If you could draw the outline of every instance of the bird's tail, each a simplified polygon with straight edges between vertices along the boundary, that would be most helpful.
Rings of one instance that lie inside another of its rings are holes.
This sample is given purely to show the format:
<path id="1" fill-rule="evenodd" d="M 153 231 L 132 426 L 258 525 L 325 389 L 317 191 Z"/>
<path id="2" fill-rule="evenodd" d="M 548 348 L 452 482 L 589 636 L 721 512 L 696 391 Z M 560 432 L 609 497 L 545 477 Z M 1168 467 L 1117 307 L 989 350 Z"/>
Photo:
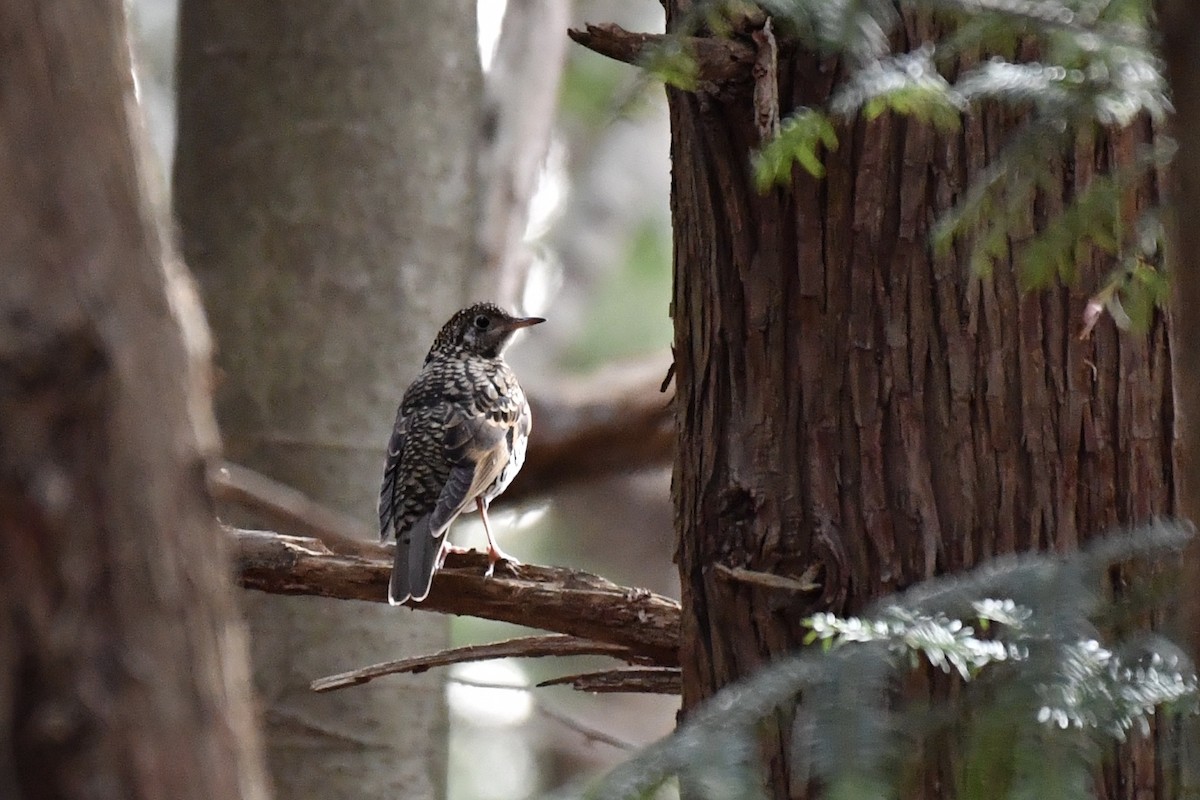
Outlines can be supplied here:
<path id="1" fill-rule="evenodd" d="M 389 585 L 389 604 L 399 605 L 411 599 L 415 602 L 423 601 L 428 595 L 445 534 L 434 536 L 427 516 L 416 522 L 411 529 L 404 534 L 397 543 L 394 563 Z"/>

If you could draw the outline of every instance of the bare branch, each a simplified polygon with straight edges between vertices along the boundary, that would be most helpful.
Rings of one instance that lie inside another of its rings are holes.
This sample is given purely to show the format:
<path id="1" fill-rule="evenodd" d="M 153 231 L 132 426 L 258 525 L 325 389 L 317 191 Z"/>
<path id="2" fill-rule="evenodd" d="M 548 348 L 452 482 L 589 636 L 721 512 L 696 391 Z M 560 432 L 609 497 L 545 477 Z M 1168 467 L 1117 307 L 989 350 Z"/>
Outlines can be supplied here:
<path id="1" fill-rule="evenodd" d="M 698 80 L 721 84 L 749 80 L 756 58 L 755 48 L 734 39 L 684 36 L 673 39 L 696 62 Z M 638 64 L 654 51 L 670 41 L 671 37 L 664 34 L 633 33 L 613 24 L 587 24 L 584 29 L 570 29 L 567 34 L 575 42 L 593 51 L 623 63 Z"/>
<path id="2" fill-rule="evenodd" d="M 581 735 L 586 739 L 606 744 L 616 748 L 630 751 L 639 749 L 638 745 L 610 734 L 597 728 L 587 725 L 561 712 L 551 708 L 526 686 L 475 680 L 452 675 L 447 680 L 462 686 L 523 692 L 530 697 L 536 710 L 544 716 Z"/>
<path id="3" fill-rule="evenodd" d="M 523 564 L 519 577 L 483 578 L 487 560 L 483 553 L 449 554 L 446 567 L 436 575 L 430 596 L 413 609 L 494 619 L 627 647 L 631 654 L 661 665 L 677 666 L 680 623 L 679 602 L 646 590 L 623 587 L 582 571 Z M 317 539 L 283 536 L 272 532 L 231 529 L 239 578 L 244 587 L 275 593 L 384 602 L 392 559 L 392 547 L 355 542 L 353 552 L 341 552 Z"/>
<path id="4" fill-rule="evenodd" d="M 364 552 L 368 554 L 378 550 L 368 543 L 375 535 L 356 519 L 332 510 L 296 489 L 248 468 L 229 462 L 222 462 L 209 476 L 211 490 L 216 500 L 237 505 L 253 512 L 264 522 L 298 535 L 309 536 L 319 539 L 335 551 L 345 553 Z M 366 551 L 360 550 L 366 542 Z"/>
<path id="5" fill-rule="evenodd" d="M 549 635 L 520 637 L 481 645 L 471 645 L 448 649 L 429 654 L 384 662 L 317 679 L 310 684 L 311 690 L 321 693 L 362 684 L 382 676 L 403 673 L 421 673 L 433 667 L 448 666 L 458 663 L 513 657 L 555 657 L 579 655 L 608 655 L 631 662 L 643 661 L 627 647 L 597 642 L 572 636 L 556 634 Z"/>
<path id="6" fill-rule="evenodd" d="M 673 455 L 672 395 L 660 393 L 658 382 L 664 354 L 609 368 L 583 379 L 556 380 L 552 398 L 538 392 L 530 400 L 535 421 L 524 468 L 503 496 L 501 502 L 544 495 L 565 484 L 605 474 L 630 471 L 669 463 Z M 220 501 L 252 511 L 261 522 L 283 532 L 320 539 L 337 552 L 370 555 L 378 549 L 368 543 L 375 538 L 374 532 L 353 518 L 327 508 L 296 489 L 240 465 L 225 461 L 209 475 L 213 495 Z"/>
<path id="7" fill-rule="evenodd" d="M 541 682 L 537 687 L 544 687 L 558 685 L 569 685 L 576 690 L 599 693 L 636 693 L 681 694 L 681 674 L 679 669 L 674 667 L 639 667 L 577 674 L 559 677 Z"/>
<path id="8" fill-rule="evenodd" d="M 554 487 L 596 476 L 667 464 L 673 456 L 672 394 L 661 394 L 659 385 L 664 355 L 637 363 L 604 370 L 584 380 L 557 383 L 554 402 L 538 401 L 536 392 L 530 399 L 534 421 L 527 457 L 522 470 L 503 496 L 503 500 L 526 498 L 547 492 Z"/>
<path id="9" fill-rule="evenodd" d="M 557 710 L 550 708 L 543 703 L 539 702 L 535 706 L 542 715 L 579 734 L 588 740 L 603 743 L 618 749 L 629 751 L 639 750 L 638 746 L 626 740 L 614 736 L 597 728 L 585 724 Z"/>

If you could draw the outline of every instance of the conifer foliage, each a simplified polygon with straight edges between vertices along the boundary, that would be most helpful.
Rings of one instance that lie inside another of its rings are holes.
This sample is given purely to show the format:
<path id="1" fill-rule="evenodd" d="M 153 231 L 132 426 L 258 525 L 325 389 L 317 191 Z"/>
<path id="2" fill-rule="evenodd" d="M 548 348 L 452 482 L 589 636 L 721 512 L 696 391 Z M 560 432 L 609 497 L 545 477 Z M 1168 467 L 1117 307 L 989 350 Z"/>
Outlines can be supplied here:
<path id="1" fill-rule="evenodd" d="M 1156 207 L 1128 220 L 1121 212 L 1123 193 L 1169 161 L 1175 144 L 1162 134 L 1129 164 L 1115 165 L 1079 192 L 1068 206 L 1012 253 L 1009 232 L 1024 225 L 1041 189 L 1058 193 L 1047 153 L 1063 152 L 1096 130 L 1121 128 L 1147 118 L 1157 129 L 1171 109 L 1161 62 L 1155 51 L 1148 0 L 904 0 L 902 5 L 933 15 L 944 35 L 900 53 L 893 50 L 900 18 L 895 4 L 881 0 L 770 0 L 761 5 L 781 33 L 811 51 L 838 59 L 844 75 L 826 107 L 799 107 L 782 121 L 779 135 L 752 155 L 760 191 L 790 186 L 795 166 L 821 178 L 823 151 L 837 148 L 836 120 L 869 119 L 889 112 L 914 118 L 944 131 L 957 131 L 966 115 L 986 104 L 1009 106 L 1024 119 L 1001 154 L 937 225 L 931 245 L 943 251 L 959 240 L 970 246 L 972 270 L 983 275 L 1011 256 L 1027 289 L 1076 280 L 1075 264 L 1080 248 L 1094 247 L 1112 256 L 1114 268 L 1105 284 L 1091 288 L 1095 311 L 1107 310 L 1120 328 L 1144 330 L 1155 307 L 1167 297 L 1167 283 L 1159 266 L 1163 229 Z M 722 6 L 709 5 L 695 16 L 711 28 Z"/>
<path id="2" fill-rule="evenodd" d="M 765 798 L 757 739 L 759 727 L 781 709 L 792 719 L 792 765 L 830 797 L 861 800 L 904 796 L 904 781 L 918 766 L 923 746 L 939 736 L 957 742 L 955 796 L 966 798 L 1051 797 L 1061 800 L 1091 797 L 1094 772 L 1111 741 L 1147 733 L 1154 714 L 1196 714 L 1197 675 L 1180 650 L 1164 638 L 1136 633 L 1117 638 L 1112 632 L 1155 599 L 1144 592 L 1118 599 L 1101 591 L 1108 571 L 1113 565 L 1177 554 L 1191 534 L 1175 523 L 1158 522 L 1094 541 L 1084 550 L 1068 555 L 1029 554 L 998 559 L 967 574 L 928 581 L 900 595 L 880 600 L 861 618 L 842 619 L 823 613 L 809 618 L 810 642 L 822 643 L 722 690 L 676 731 L 606 776 L 584 796 L 598 800 L 650 797 L 661 784 L 675 778 L 697 798 Z M 962 678 L 965 687 L 950 707 L 902 705 L 902 682 L 925 662 Z"/>

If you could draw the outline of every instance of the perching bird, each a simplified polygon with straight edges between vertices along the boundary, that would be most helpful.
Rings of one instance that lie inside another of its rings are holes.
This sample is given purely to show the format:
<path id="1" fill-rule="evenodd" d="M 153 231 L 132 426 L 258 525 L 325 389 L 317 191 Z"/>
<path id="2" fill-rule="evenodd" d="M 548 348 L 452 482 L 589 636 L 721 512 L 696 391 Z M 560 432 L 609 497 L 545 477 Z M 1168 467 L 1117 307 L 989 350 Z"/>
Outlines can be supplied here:
<path id="1" fill-rule="evenodd" d="M 497 547 L 487 516 L 488 504 L 504 491 L 523 465 L 531 423 L 530 408 L 513 372 L 502 355 L 518 330 L 545 321 L 539 317 L 516 318 L 491 303 L 478 303 L 457 312 L 440 330 L 417 377 L 404 393 L 390 439 L 379 504 L 381 540 L 395 536 L 397 545 L 389 589 L 389 602 L 395 605 L 427 598 L 434 574 L 451 549 L 446 534 L 455 518 L 473 505 L 480 511 L 487 539 L 490 577 L 497 560 L 519 563 Z"/>

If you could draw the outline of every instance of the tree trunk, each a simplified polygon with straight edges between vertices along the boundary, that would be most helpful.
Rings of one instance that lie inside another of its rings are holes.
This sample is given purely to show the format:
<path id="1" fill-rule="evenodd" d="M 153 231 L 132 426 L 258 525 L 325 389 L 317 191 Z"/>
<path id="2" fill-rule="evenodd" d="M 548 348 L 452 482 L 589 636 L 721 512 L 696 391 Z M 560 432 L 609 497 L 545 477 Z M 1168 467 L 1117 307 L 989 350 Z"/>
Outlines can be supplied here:
<path id="1" fill-rule="evenodd" d="M 182 5 L 176 201 L 186 254 L 200 279 L 215 331 L 221 376 L 217 411 L 231 458 L 290 484 L 373 525 L 387 439 L 402 390 L 415 374 L 438 327 L 464 301 L 470 266 L 476 263 L 475 162 L 482 92 L 472 2 L 245 3 L 238 0 L 189 0 Z M 348 692 L 319 696 L 308 691 L 309 680 L 360 665 L 444 648 L 448 638 L 446 618 L 382 606 L 247 594 L 257 683 L 265 697 L 270 767 L 281 796 L 292 798 L 432 798 L 444 793 L 447 723 L 439 676 L 433 673 L 380 682 Z"/>
<path id="2" fill-rule="evenodd" d="M 1175 383 L 1179 513 L 1194 524 L 1200 522 L 1200 385 L 1200 227 L 1193 222 L 1200 217 L 1200 6 L 1189 0 L 1161 0 L 1157 3 L 1165 58 L 1175 111 L 1172 133 L 1180 147 L 1171 167 L 1174 181 L 1170 188 L 1174 214 L 1169 215 L 1169 270 L 1172 281 L 1172 370 Z M 1200 664 L 1200 593 L 1194 590 L 1200 583 L 1200 539 L 1194 539 L 1185 554 L 1179 627 L 1188 638 L 1193 664 Z M 1194 757 L 1183 760 L 1182 793 L 1200 794 L 1200 766 Z M 1200 720 L 1191 719 L 1187 733 L 1192 750 L 1200 743 Z"/>
<path id="3" fill-rule="evenodd" d="M 824 156 L 828 174 L 821 182 L 798 170 L 790 192 L 756 193 L 747 155 L 758 143 L 752 84 L 748 80 L 690 93 L 669 89 L 672 130 L 678 452 L 674 482 L 683 606 L 683 708 L 802 644 L 801 619 L 815 611 L 855 612 L 870 600 L 937 574 L 966 569 L 995 554 L 1029 550 L 1066 551 L 1116 525 L 1174 512 L 1171 377 L 1165 323 L 1159 317 L 1147 335 L 1121 335 L 1107 323 L 1082 342 L 1077 336 L 1087 295 L 1113 267 L 1099 255 L 1081 260 L 1077 286 L 1025 294 L 1013 269 L 999 266 L 988 280 L 971 276 L 964 252 L 934 258 L 927 243 L 931 225 L 1000 149 L 1015 120 L 993 109 L 971 115 L 956 135 L 940 135 L 922 124 L 888 115 L 842 127 L 838 151 Z M 1103 166 L 1124 162 L 1150 133 L 1146 127 L 1079 143 L 1072 154 L 1054 158 L 1063 193 L 1040 197 L 1036 214 L 1052 215 Z M 781 111 L 826 101 L 838 70 L 801 51 L 779 63 Z M 1104 777 L 1101 797 L 1148 797 L 1161 788 L 1150 743 L 1127 746 Z M 820 598 L 788 595 L 718 579 L 718 564 L 792 576 L 819 565 Z M 779 799 L 805 793 L 787 765 L 787 725 L 768 735 L 771 793 Z M 947 758 L 932 753 L 922 797 L 952 795 L 954 780 Z M 902 36 L 915 46 L 936 32 L 906 9 Z M 1147 187 L 1128 197 L 1130 209 L 1143 208 L 1152 198 Z M 670 3 L 676 17 L 687 3 Z"/>
<path id="4" fill-rule="evenodd" d="M 0 281 L 0 730 L 0 796 L 15 800 L 69 798 L 265 798 L 265 781 L 252 722 L 244 633 L 236 617 L 225 543 L 214 518 L 204 476 L 217 444 L 207 385 L 208 338 L 194 288 L 162 237 L 163 209 L 151 202 L 132 82 L 121 2 L 44 1 L 0 5 L 5 64 L 0 80 L 0 251 L 5 280 Z"/>

